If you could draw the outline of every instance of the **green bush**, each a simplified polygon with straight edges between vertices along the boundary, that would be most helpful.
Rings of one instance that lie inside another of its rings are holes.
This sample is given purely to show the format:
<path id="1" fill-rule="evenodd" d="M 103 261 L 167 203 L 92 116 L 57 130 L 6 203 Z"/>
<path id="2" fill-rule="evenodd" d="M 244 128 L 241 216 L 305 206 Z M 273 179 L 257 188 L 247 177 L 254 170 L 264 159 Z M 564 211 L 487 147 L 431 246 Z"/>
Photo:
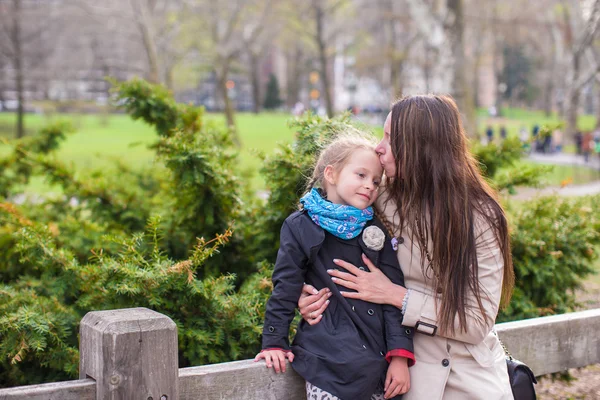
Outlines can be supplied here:
<path id="1" fill-rule="evenodd" d="M 573 200 L 560 199 L 556 197 L 544 197 L 524 204 L 511 220 L 512 230 L 511 239 L 513 260 L 516 279 L 516 286 L 510 306 L 499 317 L 500 321 L 520 319 L 572 311 L 576 307 L 575 290 L 580 288 L 582 279 L 594 272 L 593 263 L 599 256 L 595 250 L 600 243 L 600 219 L 596 211 L 600 198 Z"/>

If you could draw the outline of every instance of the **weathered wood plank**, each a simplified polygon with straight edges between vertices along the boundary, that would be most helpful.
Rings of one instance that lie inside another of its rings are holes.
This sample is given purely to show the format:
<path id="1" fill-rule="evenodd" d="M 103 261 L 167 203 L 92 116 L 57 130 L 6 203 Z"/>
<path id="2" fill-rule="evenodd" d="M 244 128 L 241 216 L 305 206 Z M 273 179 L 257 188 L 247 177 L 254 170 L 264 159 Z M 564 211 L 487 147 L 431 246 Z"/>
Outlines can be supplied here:
<path id="1" fill-rule="evenodd" d="M 96 400 L 96 384 L 94 380 L 90 379 L 77 380 L 36 385 L 24 386 L 2 389 L 0 389 L 0 400 Z"/>
<path id="2" fill-rule="evenodd" d="M 134 308 L 93 312 L 86 314 L 81 323 L 80 364 L 80 378 L 89 377 L 97 381 L 96 396 L 97 400 L 114 399 L 178 399 L 178 361 L 176 324 L 166 316 L 145 308 Z"/>
<path id="3" fill-rule="evenodd" d="M 227 399 L 232 400 L 236 399 L 253 400 L 306 400 L 304 380 L 294 372 L 288 362 L 286 366 L 286 374 L 277 374 L 271 369 L 266 368 L 264 362 L 255 362 L 250 360 L 179 369 L 180 400 L 194 400 L 198 399 L 207 400 Z"/>
<path id="4" fill-rule="evenodd" d="M 497 329 L 499 336 L 513 356 L 529 365 L 536 375 L 541 375 L 565 371 L 570 368 L 575 368 L 600 363 L 600 309 L 585 311 L 498 324 Z"/>

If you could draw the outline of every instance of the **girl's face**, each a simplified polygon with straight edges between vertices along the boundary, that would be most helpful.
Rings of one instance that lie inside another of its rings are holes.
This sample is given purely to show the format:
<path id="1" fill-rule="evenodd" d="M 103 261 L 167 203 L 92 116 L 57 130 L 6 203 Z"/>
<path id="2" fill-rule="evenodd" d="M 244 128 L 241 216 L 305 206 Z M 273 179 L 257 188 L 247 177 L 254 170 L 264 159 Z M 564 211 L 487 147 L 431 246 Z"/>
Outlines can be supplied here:
<path id="1" fill-rule="evenodd" d="M 391 130 L 391 111 L 387 116 L 386 120 L 384 124 L 384 136 L 380 143 L 377 146 L 375 150 L 379 156 L 379 160 L 381 165 L 385 171 L 386 177 L 395 177 L 396 173 L 396 161 L 392 153 L 391 146 L 390 136 Z"/>
<path id="2" fill-rule="evenodd" d="M 325 188 L 328 200 L 336 204 L 350 205 L 359 209 L 364 209 L 372 205 L 375 201 L 377 197 L 383 171 L 377 155 L 375 152 L 365 149 L 359 149 L 354 151 L 347 163 L 338 172 L 330 165 L 325 168 Z"/>

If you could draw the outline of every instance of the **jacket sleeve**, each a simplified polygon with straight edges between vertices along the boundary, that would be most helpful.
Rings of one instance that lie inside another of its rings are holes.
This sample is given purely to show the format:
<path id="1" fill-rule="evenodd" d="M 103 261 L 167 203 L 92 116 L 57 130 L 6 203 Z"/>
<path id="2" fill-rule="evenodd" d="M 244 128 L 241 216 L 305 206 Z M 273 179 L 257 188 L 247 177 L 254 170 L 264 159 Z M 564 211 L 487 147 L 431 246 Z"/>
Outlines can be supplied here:
<path id="1" fill-rule="evenodd" d="M 386 358 L 389 362 L 393 356 L 401 356 L 409 359 L 409 366 L 412 366 L 415 362 L 413 342 L 414 330 L 412 327 L 402 326 L 403 316 L 401 310 L 392 305 L 384 304 L 382 307 L 385 326 L 385 330 L 387 350 Z M 395 261 L 395 265 L 387 265 L 382 263 L 381 267 L 384 273 L 393 283 L 404 286 L 404 277 L 397 260 L 397 258 L 394 253 L 391 259 Z"/>
<path id="2" fill-rule="evenodd" d="M 474 295 L 471 291 L 467 296 L 466 323 L 466 329 L 461 329 L 457 315 L 454 320 L 454 333 L 442 332 L 437 329 L 438 323 L 438 317 L 436 309 L 436 301 L 441 301 L 439 296 L 435 296 L 417 290 L 411 289 L 408 299 L 403 323 L 409 326 L 416 327 L 419 322 L 424 325 L 417 327 L 417 332 L 433 333 L 436 328 L 435 333 L 441 336 L 471 344 L 480 344 L 492 329 L 498 312 L 501 295 L 504 265 L 502 255 L 492 227 L 480 219 L 476 225 L 476 243 L 478 266 L 478 275 L 481 293 L 480 297 L 487 317 L 481 313 Z M 433 293 L 435 288 L 429 292 Z"/>
<path id="3" fill-rule="evenodd" d="M 273 288 L 272 294 L 267 303 L 265 314 L 265 320 L 263 328 L 262 349 L 280 348 L 285 350 L 289 350 L 289 328 L 295 314 L 295 310 L 300 296 L 306 273 L 307 257 L 300 244 L 297 231 L 293 229 L 292 223 L 286 220 L 281 228 L 280 241 L 280 246 L 272 276 Z"/>

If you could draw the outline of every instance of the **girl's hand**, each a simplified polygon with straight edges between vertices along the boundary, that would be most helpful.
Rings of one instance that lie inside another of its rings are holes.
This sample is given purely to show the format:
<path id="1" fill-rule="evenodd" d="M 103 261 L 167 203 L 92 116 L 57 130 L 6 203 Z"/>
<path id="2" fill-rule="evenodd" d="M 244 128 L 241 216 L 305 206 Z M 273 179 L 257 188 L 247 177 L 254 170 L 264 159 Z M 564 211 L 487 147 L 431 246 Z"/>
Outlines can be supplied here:
<path id="1" fill-rule="evenodd" d="M 263 358 L 266 362 L 267 369 L 274 367 L 276 373 L 282 372 L 286 373 L 286 365 L 285 360 L 288 359 L 290 363 L 294 361 L 294 354 L 290 351 L 286 352 L 280 349 L 272 349 L 268 350 L 265 350 L 261 352 L 255 357 L 254 361 L 256 362 Z"/>
<path id="2" fill-rule="evenodd" d="M 387 371 L 384 389 L 385 390 L 384 397 L 385 399 L 389 399 L 395 396 L 406 393 L 410 388 L 410 377 L 408 367 L 408 360 L 404 357 L 393 357 Z"/>
<path id="3" fill-rule="evenodd" d="M 327 308 L 331 294 L 330 290 L 328 288 L 324 288 L 318 291 L 311 285 L 305 284 L 302 289 L 302 292 L 298 302 L 298 306 L 300 313 L 305 321 L 310 325 L 314 325 L 321 321 L 324 310 Z"/>
<path id="4" fill-rule="evenodd" d="M 337 284 L 352 290 L 356 290 L 356 292 L 341 292 L 344 297 L 362 300 L 378 304 L 389 304 L 398 306 L 398 298 L 400 303 L 406 291 L 402 286 L 396 285 L 371 262 L 366 255 L 362 254 L 363 261 L 371 272 L 361 270 L 352 264 L 341 260 L 334 260 L 335 264 L 346 269 L 349 273 L 342 272 L 337 270 L 328 270 L 327 272 L 332 276 L 332 280 Z"/>

